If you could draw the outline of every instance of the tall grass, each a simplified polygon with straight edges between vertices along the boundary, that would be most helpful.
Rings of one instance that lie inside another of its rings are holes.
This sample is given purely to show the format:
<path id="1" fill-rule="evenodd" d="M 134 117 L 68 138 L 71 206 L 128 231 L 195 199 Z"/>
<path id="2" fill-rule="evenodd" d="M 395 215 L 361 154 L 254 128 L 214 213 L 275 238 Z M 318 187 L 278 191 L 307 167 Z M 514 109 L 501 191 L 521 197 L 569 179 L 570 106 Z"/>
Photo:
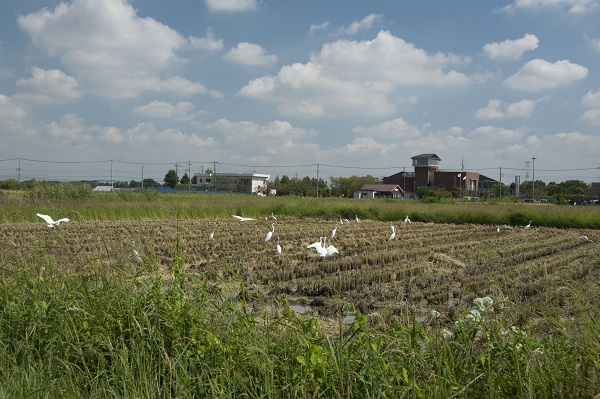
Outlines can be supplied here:
<path id="1" fill-rule="evenodd" d="M 533 226 L 572 228 L 600 229 L 600 206 L 569 206 L 526 204 L 506 204 L 502 205 L 481 203 L 426 204 L 405 200 L 363 200 L 339 198 L 265 197 L 231 194 L 159 194 L 153 191 L 141 190 L 128 192 L 94 193 L 83 190 L 85 196 L 76 189 L 65 189 L 58 199 L 53 198 L 59 188 L 51 187 L 45 195 L 30 194 L 18 199 L 13 196 L 0 196 L 0 223 L 28 222 L 35 221 L 37 212 L 46 213 L 58 217 L 68 217 L 74 220 L 135 220 L 162 219 L 176 215 L 180 218 L 221 218 L 236 214 L 249 217 L 270 217 L 272 212 L 276 215 L 303 218 L 309 217 L 336 220 L 341 218 L 354 219 L 356 215 L 361 219 L 370 219 L 387 221 L 402 220 L 408 213 L 413 221 L 462 224 L 466 223 L 523 226 L 533 219 Z"/>
<path id="2" fill-rule="evenodd" d="M 25 259 L 16 254 L 3 257 L 0 287 L 0 398 L 50 397 L 75 398 L 86 397 L 121 398 L 157 397 L 266 398 L 396 398 L 400 397 L 589 398 L 600 392 L 600 342 L 599 294 L 595 282 L 588 285 L 572 280 L 559 296 L 539 305 L 504 302 L 478 309 L 457 310 L 454 320 L 440 320 L 433 315 L 429 320 L 418 321 L 412 308 L 407 307 L 394 324 L 375 324 L 376 315 L 358 315 L 352 324 L 343 324 L 341 308 L 336 329 L 314 317 L 297 314 L 282 297 L 267 310 L 255 310 L 235 272 L 244 262 L 243 256 L 223 266 L 234 279 L 212 282 L 203 275 L 187 275 L 179 269 L 182 254 L 176 249 L 170 276 L 165 277 L 126 262 L 108 267 L 100 263 L 91 265 L 85 273 L 69 271 L 68 265 L 58 264 L 41 249 Z"/>

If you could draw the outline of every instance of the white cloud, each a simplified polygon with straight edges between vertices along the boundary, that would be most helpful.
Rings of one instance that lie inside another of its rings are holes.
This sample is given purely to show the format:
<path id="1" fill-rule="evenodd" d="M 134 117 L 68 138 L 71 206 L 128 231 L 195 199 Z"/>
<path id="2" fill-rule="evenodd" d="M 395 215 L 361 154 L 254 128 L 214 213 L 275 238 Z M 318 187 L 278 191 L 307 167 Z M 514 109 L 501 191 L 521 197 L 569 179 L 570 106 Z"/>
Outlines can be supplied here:
<path id="1" fill-rule="evenodd" d="M 316 131 L 293 127 L 289 122 L 275 120 L 263 126 L 251 121 L 231 121 L 225 118 L 221 118 L 215 122 L 206 126 L 206 128 L 214 129 L 224 135 L 228 141 L 237 143 L 241 142 L 254 141 L 258 139 L 276 139 L 280 140 L 289 138 L 292 139 L 313 137 L 316 133 Z"/>
<path id="2" fill-rule="evenodd" d="M 135 112 L 148 117 L 159 118 L 165 119 L 170 118 L 178 120 L 184 120 L 188 118 L 190 113 L 194 108 L 193 104 L 190 102 L 180 102 L 176 104 L 160 101 L 153 101 L 153 102 L 140 106 L 134 108 L 134 112 Z"/>
<path id="3" fill-rule="evenodd" d="M 600 108 L 600 90 L 596 91 L 591 90 L 586 93 L 582 99 L 582 104 L 585 106 L 592 108 Z"/>
<path id="4" fill-rule="evenodd" d="M 246 65 L 268 65 L 277 61 L 277 56 L 268 54 L 268 53 L 264 48 L 257 44 L 245 42 L 239 43 L 222 57 L 226 60 L 235 62 Z"/>
<path id="5" fill-rule="evenodd" d="M 408 123 L 401 118 L 398 118 L 393 120 L 383 122 L 378 125 L 369 128 L 363 127 L 357 127 L 353 129 L 353 132 L 361 136 L 366 136 L 382 138 L 391 141 L 396 141 L 396 142 L 411 138 L 416 138 L 421 136 L 420 130 L 416 127 Z"/>
<path id="6" fill-rule="evenodd" d="M 338 34 L 349 35 L 356 35 L 359 31 L 364 30 L 370 29 L 373 25 L 381 20 L 382 16 L 377 14 L 369 14 L 364 18 L 360 21 L 354 21 L 350 26 L 346 27 L 342 27 L 338 29 Z"/>
<path id="7" fill-rule="evenodd" d="M 200 148 L 205 147 L 209 147 L 215 145 L 215 140 L 211 137 L 201 138 L 195 134 L 187 135 L 178 130 L 174 129 L 167 129 L 160 132 L 156 135 L 157 140 L 164 143 L 191 146 Z"/>
<path id="8" fill-rule="evenodd" d="M 566 10 L 570 13 L 575 14 L 583 14 L 599 9 L 599 4 L 598 0 L 514 0 L 512 3 L 500 9 L 507 12 L 514 12 L 518 10 L 533 11 L 538 11 L 547 9 L 556 10 Z"/>
<path id="9" fill-rule="evenodd" d="M 90 141 L 94 139 L 83 119 L 78 117 L 74 114 L 66 114 L 57 122 L 51 122 L 45 125 L 48 133 L 52 138 L 59 139 L 65 139 L 71 141 Z"/>
<path id="10" fill-rule="evenodd" d="M 233 12 L 248 11 L 257 8 L 258 4 L 258 0 L 205 0 L 205 3 L 208 9 L 213 12 Z"/>
<path id="11" fill-rule="evenodd" d="M 191 47 L 195 49 L 205 50 L 210 51 L 215 51 L 223 49 L 224 45 L 223 39 L 216 40 L 213 33 L 212 29 L 208 28 L 206 32 L 206 37 L 196 37 L 192 36 L 189 38 Z"/>
<path id="12" fill-rule="evenodd" d="M 364 115 L 387 115 L 394 111 L 395 107 L 388 97 L 397 87 L 404 85 L 448 86 L 468 84 L 469 80 L 467 76 L 454 70 L 447 70 L 453 66 L 467 63 L 471 59 L 443 53 L 430 54 L 399 38 L 386 31 L 380 31 L 374 40 L 366 41 L 339 40 L 333 43 L 325 44 L 319 53 L 312 55 L 310 61 L 305 64 L 298 63 L 282 67 L 276 76 L 264 76 L 251 81 L 239 91 L 237 95 L 264 100 L 275 101 L 278 105 L 279 112 L 285 115 L 307 116 Z"/>
<path id="13" fill-rule="evenodd" d="M 585 134 L 578 131 L 568 132 L 569 133 L 560 132 L 548 137 L 546 145 L 552 153 L 557 154 L 559 159 L 571 156 L 575 157 L 575 167 L 581 167 L 586 164 L 586 160 L 592 159 L 596 159 L 597 155 L 600 150 L 600 135 L 592 134 Z"/>
<path id="14" fill-rule="evenodd" d="M 518 141 L 523 137 L 523 132 L 518 130 L 513 130 L 492 126 L 482 126 L 473 130 L 469 135 L 474 138 L 483 139 L 482 142 L 489 146 L 492 146 L 498 142 L 511 142 Z"/>
<path id="15" fill-rule="evenodd" d="M 0 123 L 4 124 L 5 123 L 10 120 L 14 120 L 13 121 L 26 118 L 28 114 L 26 110 L 12 99 L 11 98 L 0 93 Z"/>
<path id="16" fill-rule="evenodd" d="M 123 142 L 124 140 L 121 130 L 115 127 L 105 127 L 100 130 L 99 137 L 98 135 L 99 140 L 111 143 L 117 144 Z"/>
<path id="17" fill-rule="evenodd" d="M 580 65 L 572 63 L 567 60 L 561 60 L 551 63 L 542 59 L 535 59 L 525 64 L 517 73 L 508 78 L 504 81 L 505 85 L 511 89 L 527 91 L 535 91 L 553 89 L 584 78 L 588 75 L 588 69 Z"/>
<path id="18" fill-rule="evenodd" d="M 158 86 L 153 88 L 154 90 L 161 91 L 169 91 L 184 96 L 190 96 L 196 94 L 205 94 L 217 98 L 222 98 L 224 93 L 214 90 L 209 90 L 203 85 L 178 76 L 176 76 L 157 82 Z"/>
<path id="19" fill-rule="evenodd" d="M 16 98 L 29 102 L 38 103 L 64 103 L 73 101 L 81 97 L 81 93 L 76 79 L 63 73 L 62 71 L 54 69 L 50 70 L 44 70 L 40 68 L 34 67 L 31 70 L 32 78 L 19 78 L 16 83 L 17 87 L 23 91 L 17 94 Z"/>
<path id="20" fill-rule="evenodd" d="M 496 99 L 491 99 L 486 107 L 477 110 L 474 115 L 477 119 L 489 119 L 512 118 L 528 118 L 535 109 L 537 104 L 535 100 L 526 99 L 513 103 L 506 103 Z"/>
<path id="21" fill-rule="evenodd" d="M 507 60 L 518 60 L 525 52 L 533 50 L 538 47 L 539 40 L 534 34 L 525 34 L 522 38 L 514 40 L 507 40 L 500 42 L 489 43 L 483 46 L 483 50 L 490 59 Z"/>
<path id="22" fill-rule="evenodd" d="M 590 109 L 584 112 L 577 120 L 578 123 L 582 123 L 587 124 L 593 126 L 600 126 L 600 91 L 595 91 L 589 90 L 584 96 L 581 101 L 582 105 Z"/>
<path id="23" fill-rule="evenodd" d="M 44 9 L 18 18 L 19 27 L 30 36 L 33 43 L 53 56 L 58 56 L 68 73 L 76 78 L 81 90 L 112 98 L 122 98 L 133 97 L 145 90 L 159 90 L 163 89 L 160 77 L 160 72 L 180 61 L 176 52 L 190 45 L 199 45 L 195 38 L 189 41 L 167 26 L 151 18 L 139 18 L 130 3 L 120 0 L 77 0 L 70 3 L 61 3 L 52 10 Z"/>
<path id="24" fill-rule="evenodd" d="M 310 25 L 309 32 L 310 35 L 314 34 L 317 31 L 326 29 L 329 25 L 330 24 L 329 21 L 327 21 L 320 24 L 316 24 Z"/>

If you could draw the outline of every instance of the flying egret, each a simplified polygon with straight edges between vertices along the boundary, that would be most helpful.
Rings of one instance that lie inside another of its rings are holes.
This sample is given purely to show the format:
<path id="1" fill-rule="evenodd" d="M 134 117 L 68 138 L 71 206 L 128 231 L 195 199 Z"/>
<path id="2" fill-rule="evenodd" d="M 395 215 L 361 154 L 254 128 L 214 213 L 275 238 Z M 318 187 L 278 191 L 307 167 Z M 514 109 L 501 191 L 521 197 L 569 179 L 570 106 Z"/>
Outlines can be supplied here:
<path id="1" fill-rule="evenodd" d="M 242 222 L 247 221 L 253 221 L 257 219 L 253 218 L 244 217 L 236 215 L 231 215 L 235 218 L 236 218 Z"/>
<path id="2" fill-rule="evenodd" d="M 319 252 L 321 257 L 331 256 L 332 255 L 339 252 L 336 247 L 332 245 L 326 246 L 325 247 L 326 242 L 326 238 L 324 238 L 323 247 L 323 249 Z"/>
<path id="3" fill-rule="evenodd" d="M 588 237 L 584 235 L 580 237 L 579 237 L 582 241 L 587 242 L 594 242 L 588 238 Z"/>
<path id="4" fill-rule="evenodd" d="M 389 238 L 389 241 L 391 241 L 395 239 L 396 233 L 396 229 L 394 225 L 391 225 L 391 230 L 392 232 Z"/>
<path id="5" fill-rule="evenodd" d="M 60 223 L 65 222 L 71 221 L 67 218 L 62 218 L 56 221 L 53 220 L 50 216 L 38 213 L 36 215 L 44 220 L 47 224 L 48 228 L 53 228 L 59 225 Z"/>
<path id="6" fill-rule="evenodd" d="M 325 237 L 320 237 L 320 238 L 319 242 L 316 242 L 307 246 L 307 248 L 315 248 L 315 249 L 320 256 L 324 251 L 325 251 L 323 241 Z"/>
<path id="7" fill-rule="evenodd" d="M 528 225 L 525 226 L 524 229 L 525 230 L 529 229 L 531 227 L 532 221 L 533 220 L 530 220 Z"/>
<path id="8" fill-rule="evenodd" d="M 281 255 L 282 251 L 282 249 L 280 245 L 280 239 L 278 235 L 277 239 L 278 237 L 276 249 L 277 253 Z"/>
<path id="9" fill-rule="evenodd" d="M 272 211 L 272 216 L 273 220 L 277 221 L 277 219 Z"/>
<path id="10" fill-rule="evenodd" d="M 331 235 L 331 239 L 333 239 L 335 235 L 337 230 L 337 226 L 335 226 L 335 227 L 332 231 Z"/>
<path id="11" fill-rule="evenodd" d="M 406 215 L 404 222 L 405 224 L 409 223 L 407 224 L 412 224 L 411 220 L 410 220 L 408 215 Z"/>
<path id="12" fill-rule="evenodd" d="M 275 228 L 275 223 L 272 223 L 272 230 L 268 232 L 266 236 L 265 241 L 270 241 L 274 232 Z"/>
<path id="13" fill-rule="evenodd" d="M 322 247 L 323 236 L 322 238 L 321 236 L 320 239 L 318 242 L 315 242 L 307 246 L 306 248 L 313 248 Z"/>

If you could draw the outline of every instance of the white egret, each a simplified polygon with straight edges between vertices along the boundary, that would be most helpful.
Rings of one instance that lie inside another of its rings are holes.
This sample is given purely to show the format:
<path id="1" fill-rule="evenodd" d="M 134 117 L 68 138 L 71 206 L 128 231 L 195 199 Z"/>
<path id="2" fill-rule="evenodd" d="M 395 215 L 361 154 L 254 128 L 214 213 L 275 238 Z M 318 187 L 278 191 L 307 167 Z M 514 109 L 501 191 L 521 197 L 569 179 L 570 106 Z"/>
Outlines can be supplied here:
<path id="1" fill-rule="evenodd" d="M 360 222 L 360 221 L 357 215 L 355 215 L 355 219 L 357 223 Z"/>
<path id="2" fill-rule="evenodd" d="M 48 228 L 53 228 L 59 225 L 60 223 L 65 222 L 71 221 L 67 218 L 62 218 L 56 221 L 53 220 L 50 216 L 38 213 L 36 215 L 44 220 L 47 224 Z"/>
<path id="3" fill-rule="evenodd" d="M 280 245 L 280 239 L 278 235 L 277 239 L 277 243 L 276 250 L 278 254 L 281 254 L 282 253 L 282 249 Z"/>
<path id="4" fill-rule="evenodd" d="M 392 232 L 389 238 L 389 241 L 393 241 L 395 239 L 396 233 L 396 229 L 394 225 L 391 225 L 391 228 Z"/>
<path id="5" fill-rule="evenodd" d="M 529 229 L 531 227 L 532 221 L 533 220 L 530 220 L 528 225 L 525 226 L 524 229 L 525 230 Z"/>
<path id="6" fill-rule="evenodd" d="M 272 230 L 268 232 L 266 236 L 265 241 L 270 241 L 274 232 L 275 228 L 275 223 L 272 223 Z"/>
<path id="7" fill-rule="evenodd" d="M 315 249 L 320 256 L 324 250 L 324 245 L 323 243 L 324 237 L 320 237 L 320 238 L 319 242 L 316 242 L 307 246 L 307 248 L 315 248 Z"/>
<path id="8" fill-rule="evenodd" d="M 214 232 L 215 234 L 214 227 L 213 229 L 209 235 L 209 238 L 207 239 L 212 240 L 214 239 Z"/>
<path id="9" fill-rule="evenodd" d="M 498 234 L 499 232 L 500 234 L 500 228 L 498 225 L 496 230 Z"/>
<path id="10" fill-rule="evenodd" d="M 306 248 L 313 248 L 322 247 L 323 236 L 322 238 L 321 236 L 320 239 L 318 242 L 315 242 L 307 246 Z"/>
<path id="11" fill-rule="evenodd" d="M 331 235 L 331 239 L 333 239 L 336 234 L 337 228 L 337 226 L 335 226 L 335 227 L 332 231 Z"/>
<path id="12" fill-rule="evenodd" d="M 341 215 L 340 217 L 339 221 L 340 219 L 340 224 L 344 225 L 342 224 L 344 223 L 342 217 L 341 219 Z"/>
<path id="13" fill-rule="evenodd" d="M 323 247 L 323 248 L 319 253 L 321 257 L 331 256 L 332 255 L 339 252 L 336 247 L 332 245 L 326 246 L 325 247 L 326 242 L 326 238 L 324 238 Z"/>
<path id="14" fill-rule="evenodd" d="M 231 215 L 235 218 L 236 218 L 242 222 L 247 221 L 253 221 L 257 219 L 253 218 L 243 217 L 236 215 Z"/>
<path id="15" fill-rule="evenodd" d="M 272 216 L 273 220 L 277 221 L 277 219 L 272 211 Z"/>
<path id="16" fill-rule="evenodd" d="M 347 225 L 348 224 L 350 223 L 348 219 L 345 218 L 344 221 Z"/>
<path id="17" fill-rule="evenodd" d="M 410 220 L 408 215 L 406 215 L 404 222 L 405 224 L 409 223 L 407 224 L 412 224 L 411 220 Z"/>
<path id="18" fill-rule="evenodd" d="M 136 263 L 142 263 L 142 259 L 138 252 L 135 248 L 132 248 L 131 252 L 131 256 L 132 260 Z M 132 247 L 135 247 L 135 241 L 132 241 Z"/>
<path id="19" fill-rule="evenodd" d="M 588 238 L 588 237 L 584 235 L 580 237 L 579 237 L 582 241 L 587 242 L 594 242 Z"/>

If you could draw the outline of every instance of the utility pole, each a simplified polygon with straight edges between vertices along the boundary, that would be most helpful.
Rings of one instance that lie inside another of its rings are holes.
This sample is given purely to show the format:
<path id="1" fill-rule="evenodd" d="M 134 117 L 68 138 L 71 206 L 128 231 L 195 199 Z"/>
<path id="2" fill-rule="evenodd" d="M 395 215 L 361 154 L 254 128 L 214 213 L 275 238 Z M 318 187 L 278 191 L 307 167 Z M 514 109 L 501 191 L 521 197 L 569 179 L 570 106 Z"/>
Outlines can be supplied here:
<path id="1" fill-rule="evenodd" d="M 213 190 L 216 191 L 216 163 L 217 162 L 213 161 Z"/>
<path id="2" fill-rule="evenodd" d="M 317 164 L 317 170 L 316 193 L 316 197 L 319 198 L 319 164 Z"/>
<path id="3" fill-rule="evenodd" d="M 406 167 L 403 167 L 403 188 L 402 186 L 403 192 L 402 196 L 403 200 L 405 198 L 406 186 Z"/>
<path id="4" fill-rule="evenodd" d="M 535 161 L 536 157 L 532 157 L 532 162 L 533 160 L 532 167 L 532 201 L 535 202 Z"/>
<path id="5" fill-rule="evenodd" d="M 19 157 L 18 160 L 18 169 L 17 167 L 18 175 L 18 182 L 20 185 L 21 179 L 21 167 L 20 163 L 21 159 Z"/>
<path id="6" fill-rule="evenodd" d="M 111 188 L 111 192 L 114 187 L 113 178 L 113 160 L 110 160 L 111 169 L 110 172 Z"/>
<path id="7" fill-rule="evenodd" d="M 502 197 L 502 167 L 500 167 L 499 169 L 499 173 L 500 189 L 499 196 Z"/>
<path id="8" fill-rule="evenodd" d="M 141 168 L 141 187 L 143 190 L 144 186 L 144 167 L 142 163 Z"/>
<path id="9" fill-rule="evenodd" d="M 191 189 L 191 160 L 188 160 L 188 190 L 190 193 Z"/>

